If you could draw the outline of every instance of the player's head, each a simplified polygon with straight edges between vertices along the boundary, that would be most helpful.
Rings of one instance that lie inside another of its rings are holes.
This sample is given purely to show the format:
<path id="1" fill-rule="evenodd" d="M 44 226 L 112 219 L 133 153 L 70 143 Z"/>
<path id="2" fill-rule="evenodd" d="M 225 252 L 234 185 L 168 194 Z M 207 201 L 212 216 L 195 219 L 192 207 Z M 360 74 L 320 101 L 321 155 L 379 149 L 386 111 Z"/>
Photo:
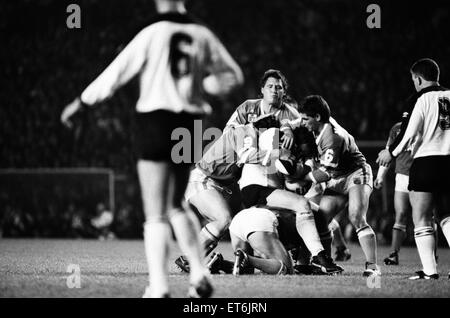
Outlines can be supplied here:
<path id="1" fill-rule="evenodd" d="M 294 135 L 296 147 L 296 155 L 301 158 L 314 158 L 318 157 L 318 151 L 314 135 L 305 127 L 299 127 L 294 130 Z"/>
<path id="2" fill-rule="evenodd" d="M 429 58 L 424 58 L 415 62 L 410 69 L 411 74 L 412 78 L 416 91 L 419 91 L 432 83 L 437 83 L 439 80 L 440 72 L 438 64 L 433 60 Z"/>
<path id="3" fill-rule="evenodd" d="M 299 114 L 300 112 L 302 126 L 306 127 L 310 132 L 317 132 L 320 126 L 328 122 L 331 115 L 330 109 L 327 103 L 324 98 L 319 95 L 310 95 L 305 98 L 299 105 Z"/>
<path id="4" fill-rule="evenodd" d="M 283 101 L 286 96 L 288 85 L 287 81 L 284 75 L 278 70 L 271 69 L 266 71 L 260 81 L 261 93 L 264 100 L 269 105 L 277 107 L 282 104 Z"/>

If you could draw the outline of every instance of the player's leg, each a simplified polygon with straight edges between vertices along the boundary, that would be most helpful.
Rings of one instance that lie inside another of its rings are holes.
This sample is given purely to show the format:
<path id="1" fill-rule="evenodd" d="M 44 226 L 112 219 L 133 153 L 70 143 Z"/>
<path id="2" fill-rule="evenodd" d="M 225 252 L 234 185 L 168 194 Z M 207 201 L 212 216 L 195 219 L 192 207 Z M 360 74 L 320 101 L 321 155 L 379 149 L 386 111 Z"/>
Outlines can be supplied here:
<path id="1" fill-rule="evenodd" d="M 272 207 L 285 209 L 293 211 L 296 213 L 296 228 L 298 233 L 308 248 L 312 255 L 312 264 L 319 267 L 326 273 L 337 273 L 342 272 L 343 269 L 335 264 L 331 257 L 326 251 L 322 244 L 316 225 L 313 213 L 309 204 L 308 200 L 301 196 L 291 192 L 283 190 L 276 190 L 266 197 L 267 205 Z"/>
<path id="2" fill-rule="evenodd" d="M 347 197 L 343 195 L 333 194 L 332 195 L 325 193 L 322 197 L 320 201 L 318 213 L 326 222 L 325 224 L 321 222 L 316 222 L 319 224 L 323 224 L 323 226 L 319 230 L 321 234 L 322 244 L 327 251 L 331 258 L 331 247 L 333 240 L 328 240 L 324 239 L 323 233 L 327 233 L 327 230 L 332 239 L 331 233 L 330 226 L 329 226 L 336 215 L 347 206 L 348 201 Z"/>
<path id="3" fill-rule="evenodd" d="M 336 218 L 333 218 L 329 225 L 329 227 L 332 233 L 333 241 L 332 241 L 336 249 L 335 257 L 335 261 L 346 261 L 350 259 L 351 258 L 351 254 L 347 246 L 343 233 L 342 233 L 340 225 Z"/>
<path id="4" fill-rule="evenodd" d="M 411 212 L 411 207 L 408 192 L 400 191 L 395 191 L 394 196 L 395 222 L 392 232 L 392 238 L 391 253 L 388 257 L 383 260 L 386 265 L 398 265 L 398 254 L 405 238 L 406 238 L 406 231 L 407 217 Z"/>
<path id="5" fill-rule="evenodd" d="M 211 222 L 205 225 L 200 232 L 200 241 L 206 257 L 216 247 L 219 241 L 228 228 L 231 221 L 231 213 L 227 202 L 221 193 L 215 189 L 208 189 L 197 193 L 189 199 L 190 203 L 197 208 L 201 215 Z"/>
<path id="6" fill-rule="evenodd" d="M 166 207 L 166 200 L 169 182 L 169 164 L 165 162 L 159 162 L 144 160 L 140 160 L 137 165 L 137 169 L 139 177 L 145 217 L 144 232 L 144 244 L 149 270 L 149 275 L 150 287 L 146 292 L 146 297 L 163 297 L 168 296 L 169 292 L 167 266 L 168 246 L 171 233 Z"/>
<path id="7" fill-rule="evenodd" d="M 200 228 L 198 220 L 194 214 L 189 208 L 184 200 L 184 196 L 189 176 L 189 167 L 185 165 L 172 165 L 167 203 L 169 218 L 171 224 L 180 249 L 187 258 L 190 266 L 190 282 L 191 286 L 189 292 L 189 297 L 209 297 L 212 292 L 212 288 L 209 282 L 208 274 L 209 273 L 203 263 L 202 251 L 198 235 Z"/>
<path id="8" fill-rule="evenodd" d="M 248 236 L 248 240 L 256 256 L 257 254 L 259 257 L 248 255 L 249 263 L 254 267 L 268 274 L 293 274 L 293 267 L 292 260 L 285 248 L 280 241 L 277 233 L 271 232 L 254 232 Z"/>
<path id="9" fill-rule="evenodd" d="M 313 256 L 324 250 L 320 240 L 315 221 L 314 216 L 308 201 L 304 197 L 288 191 L 282 190 L 275 190 L 266 198 L 267 204 L 270 207 L 286 209 L 294 211 L 296 214 L 296 227 L 299 234 L 302 238 Z"/>
<path id="10" fill-rule="evenodd" d="M 366 261 L 366 270 L 363 274 L 367 276 L 380 274 L 377 264 L 377 251 L 376 236 L 373 230 L 367 222 L 366 216 L 368 211 L 369 201 L 372 189 L 368 184 L 355 184 L 350 188 L 348 189 L 349 203 L 348 212 L 349 210 L 349 219 L 356 229 L 357 234 L 360 245 L 365 255 Z"/>
<path id="11" fill-rule="evenodd" d="M 432 193 L 426 192 L 411 191 L 409 194 L 410 200 L 412 207 L 412 213 L 414 225 L 414 234 L 417 247 L 423 268 L 423 272 L 428 276 L 437 274 L 437 268 L 434 249 L 435 245 L 434 229 L 432 217 L 433 213 L 434 202 Z"/>

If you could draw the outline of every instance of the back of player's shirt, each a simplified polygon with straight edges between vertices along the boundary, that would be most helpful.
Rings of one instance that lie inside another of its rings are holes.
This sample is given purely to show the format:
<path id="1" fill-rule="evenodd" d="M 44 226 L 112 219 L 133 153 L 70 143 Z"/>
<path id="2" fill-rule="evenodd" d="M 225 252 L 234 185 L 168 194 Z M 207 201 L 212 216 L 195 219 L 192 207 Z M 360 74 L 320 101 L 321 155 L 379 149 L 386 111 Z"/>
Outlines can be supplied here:
<path id="1" fill-rule="evenodd" d="M 140 74 L 140 94 L 136 108 L 138 112 L 148 112 L 161 109 L 177 112 L 201 113 L 210 113 L 210 106 L 203 100 L 204 86 L 204 79 L 211 74 L 212 76 L 225 72 L 234 73 L 237 83 L 242 80 L 241 71 L 217 37 L 206 27 L 197 23 L 187 15 L 171 14 L 160 17 L 159 21 L 152 24 L 142 30 L 136 36 L 107 68 L 82 94 L 82 101 L 87 104 L 92 105 L 109 97 L 122 85 L 136 75 Z"/>
<path id="2" fill-rule="evenodd" d="M 393 153 L 395 156 L 408 146 L 414 144 L 413 154 L 414 158 L 433 156 L 446 156 L 450 155 L 450 90 L 444 90 L 439 86 L 435 90 L 429 91 L 420 96 L 416 103 L 409 122 L 404 137 Z"/>
<path id="3" fill-rule="evenodd" d="M 410 150 L 406 150 L 401 153 L 395 158 L 395 172 L 399 174 L 408 175 L 409 175 L 409 171 L 413 160 Z M 402 123 L 400 122 L 394 125 L 391 129 L 389 135 L 388 141 L 386 147 L 388 148 L 396 139 L 399 134 L 400 134 L 401 128 Z"/>
<path id="4" fill-rule="evenodd" d="M 356 170 L 364 165 L 366 161 L 365 158 L 358 148 L 353 137 L 345 130 L 339 126 L 335 126 L 331 123 L 327 123 L 319 135 L 316 140 L 318 147 L 320 163 L 333 178 L 348 174 Z"/>

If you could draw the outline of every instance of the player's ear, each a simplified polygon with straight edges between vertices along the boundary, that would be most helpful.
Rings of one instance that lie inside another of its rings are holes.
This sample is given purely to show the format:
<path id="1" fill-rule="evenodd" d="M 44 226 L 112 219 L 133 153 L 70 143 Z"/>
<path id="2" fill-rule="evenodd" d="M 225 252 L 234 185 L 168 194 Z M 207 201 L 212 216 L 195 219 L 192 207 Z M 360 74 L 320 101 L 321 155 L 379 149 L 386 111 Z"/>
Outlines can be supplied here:
<path id="1" fill-rule="evenodd" d="M 320 122 L 321 118 L 321 115 L 320 114 L 316 114 L 314 117 L 316 121 Z"/>

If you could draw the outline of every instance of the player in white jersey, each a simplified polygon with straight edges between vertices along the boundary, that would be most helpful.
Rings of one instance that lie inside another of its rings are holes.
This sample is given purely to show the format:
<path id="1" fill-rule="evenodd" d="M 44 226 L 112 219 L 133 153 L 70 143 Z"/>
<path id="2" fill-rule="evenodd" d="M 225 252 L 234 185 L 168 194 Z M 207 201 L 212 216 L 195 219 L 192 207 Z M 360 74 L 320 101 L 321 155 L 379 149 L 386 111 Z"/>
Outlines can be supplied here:
<path id="1" fill-rule="evenodd" d="M 352 136 L 340 126 L 334 125 L 330 122 L 331 111 L 327 103 L 321 96 L 313 95 L 305 98 L 300 105 L 299 110 L 302 124 L 315 135 L 319 153 L 320 165 L 329 175 L 329 179 L 324 184 L 324 193 L 320 200 L 320 210 L 326 213 L 329 221 L 342 210 L 342 204 L 348 200 L 348 209 L 350 222 L 355 226 L 359 241 L 366 258 L 364 276 L 381 275 L 377 263 L 377 252 L 376 237 L 374 232 L 366 220 L 366 215 L 372 188 L 372 174 L 371 167 L 366 162 L 365 158 L 359 150 Z"/>
<path id="2" fill-rule="evenodd" d="M 430 59 L 422 59 L 413 64 L 410 70 L 415 89 L 420 94 L 417 99 L 404 135 L 397 147 L 392 152 L 392 156 L 395 157 L 402 153 L 407 147 L 413 145 L 412 153 L 414 158 L 410 171 L 408 190 L 412 207 L 415 239 L 423 269 L 417 272 L 411 279 L 438 279 L 438 275 L 434 250 L 435 242 L 433 222 L 433 208 L 436 207 L 437 214 L 441 221 L 441 227 L 448 243 L 450 243 L 450 187 L 448 181 L 450 177 L 449 167 L 450 163 L 450 91 L 439 85 L 439 68 L 436 62 Z"/>
<path id="3" fill-rule="evenodd" d="M 198 222 L 186 206 L 183 198 L 188 180 L 191 162 L 184 162 L 177 153 L 171 153 L 179 140 L 172 140 L 172 134 L 176 129 L 193 134 L 194 120 L 210 112 L 210 107 L 203 97 L 205 92 L 216 95 L 228 93 L 236 86 L 243 82 L 242 71 L 215 35 L 206 27 L 196 22 L 186 11 L 184 0 L 155 0 L 156 9 L 159 14 L 154 22 L 140 32 L 135 37 L 97 79 L 92 82 L 77 99 L 66 107 L 60 117 L 63 122 L 70 125 L 70 118 L 80 110 L 111 97 L 117 89 L 138 74 L 140 81 L 140 95 L 136 106 L 137 116 L 137 139 L 138 161 L 137 166 L 146 221 L 144 225 L 144 243 L 149 269 L 150 284 L 143 297 L 169 297 L 167 265 L 168 249 L 172 226 L 180 248 L 189 260 L 191 267 L 189 297 L 209 297 L 213 291 L 208 272 L 202 261 L 202 254 L 198 239 Z M 201 147 L 200 143 L 194 141 L 192 147 Z"/>

